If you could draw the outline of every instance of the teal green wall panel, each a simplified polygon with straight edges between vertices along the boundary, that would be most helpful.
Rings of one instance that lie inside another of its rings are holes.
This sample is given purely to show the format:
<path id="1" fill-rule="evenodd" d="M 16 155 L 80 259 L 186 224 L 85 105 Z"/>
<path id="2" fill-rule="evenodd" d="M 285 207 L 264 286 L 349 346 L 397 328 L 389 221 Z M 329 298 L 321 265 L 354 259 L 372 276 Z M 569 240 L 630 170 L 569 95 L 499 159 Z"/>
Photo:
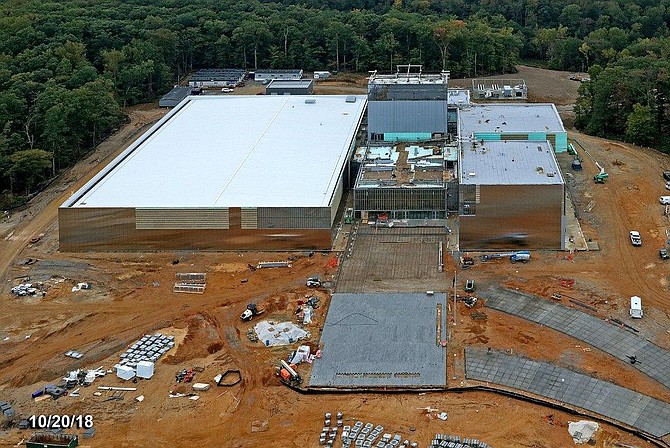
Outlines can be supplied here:
<path id="1" fill-rule="evenodd" d="M 560 133 L 556 133 L 556 141 L 555 148 L 554 148 L 556 153 L 562 153 L 567 151 L 567 147 L 568 143 L 567 138 L 567 132 L 558 132 Z"/>
<path id="2" fill-rule="evenodd" d="M 528 140 L 531 141 L 546 141 L 547 139 L 547 134 L 543 132 L 530 132 L 532 133 L 528 133 Z"/>
<path id="3" fill-rule="evenodd" d="M 384 133 L 384 141 L 396 141 L 411 142 L 428 140 L 432 138 L 432 133 L 422 133 Z"/>
<path id="4" fill-rule="evenodd" d="M 475 139 L 478 140 L 490 141 L 501 140 L 502 134 L 500 133 L 474 133 Z"/>

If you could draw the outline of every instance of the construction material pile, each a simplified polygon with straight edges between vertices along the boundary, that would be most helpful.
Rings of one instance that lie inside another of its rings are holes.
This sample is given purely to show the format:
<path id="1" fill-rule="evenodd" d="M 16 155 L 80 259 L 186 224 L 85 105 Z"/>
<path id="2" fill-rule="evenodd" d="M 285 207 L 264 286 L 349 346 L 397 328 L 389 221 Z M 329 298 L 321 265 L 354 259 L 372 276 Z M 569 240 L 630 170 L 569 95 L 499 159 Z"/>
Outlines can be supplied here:
<path id="1" fill-rule="evenodd" d="M 454 436 L 446 434 L 436 434 L 428 448 L 492 448 L 487 444 L 474 438 L 466 438 L 462 439 L 458 436 Z"/>
<path id="2" fill-rule="evenodd" d="M 309 337 L 309 333 L 290 322 L 277 322 L 261 321 L 254 326 L 254 330 L 257 335 L 259 340 L 262 341 L 265 346 L 270 346 L 289 345 L 301 339 L 307 338 Z"/>
<path id="3" fill-rule="evenodd" d="M 154 335 L 145 335 L 124 352 L 120 356 L 120 362 L 115 365 L 117 372 L 117 376 L 125 380 L 132 379 L 135 375 L 147 379 L 153 377 L 154 364 L 162 355 L 175 346 L 174 336 L 168 336 L 157 333 Z"/>

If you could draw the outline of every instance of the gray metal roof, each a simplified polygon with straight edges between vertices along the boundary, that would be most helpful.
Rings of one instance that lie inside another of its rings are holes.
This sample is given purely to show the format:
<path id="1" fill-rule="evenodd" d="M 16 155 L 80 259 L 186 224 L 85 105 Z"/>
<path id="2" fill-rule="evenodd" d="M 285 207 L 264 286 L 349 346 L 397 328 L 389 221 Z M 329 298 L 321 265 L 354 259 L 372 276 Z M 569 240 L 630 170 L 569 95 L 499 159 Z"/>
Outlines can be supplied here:
<path id="1" fill-rule="evenodd" d="M 255 71 L 255 74 L 281 74 L 279 73 L 288 74 L 300 74 L 304 71 L 301 69 L 259 69 Z"/>
<path id="2" fill-rule="evenodd" d="M 368 129 L 370 133 L 404 133 L 427 132 L 447 132 L 446 105 L 444 101 L 428 100 L 418 100 L 416 101 L 372 101 L 368 103 Z"/>
<path id="3" fill-rule="evenodd" d="M 171 91 L 164 95 L 161 99 L 161 101 L 173 101 L 178 102 L 182 100 L 188 96 L 193 87 L 187 86 L 175 86 Z"/>
<path id="4" fill-rule="evenodd" d="M 313 79 L 303 79 L 299 80 L 273 80 L 267 85 L 266 89 L 279 88 L 306 88 L 313 84 Z"/>
<path id="5" fill-rule="evenodd" d="M 496 104 L 474 105 L 468 108 L 462 108 L 459 113 L 460 135 L 466 137 L 475 132 L 486 133 L 517 133 L 544 132 L 548 133 L 565 132 L 562 122 L 554 105 L 550 104 Z"/>
<path id="6" fill-rule="evenodd" d="M 244 77 L 247 72 L 243 69 L 200 69 L 188 79 L 191 81 L 236 81 Z"/>
<path id="7" fill-rule="evenodd" d="M 553 149 L 548 142 L 512 141 L 487 141 L 482 145 L 476 141 L 474 147 L 469 143 L 463 143 L 463 148 L 461 152 L 460 179 L 462 184 L 479 185 L 514 185 L 527 184 L 531 185 L 540 184 L 551 185 L 564 183 L 562 176 L 557 164 Z"/>

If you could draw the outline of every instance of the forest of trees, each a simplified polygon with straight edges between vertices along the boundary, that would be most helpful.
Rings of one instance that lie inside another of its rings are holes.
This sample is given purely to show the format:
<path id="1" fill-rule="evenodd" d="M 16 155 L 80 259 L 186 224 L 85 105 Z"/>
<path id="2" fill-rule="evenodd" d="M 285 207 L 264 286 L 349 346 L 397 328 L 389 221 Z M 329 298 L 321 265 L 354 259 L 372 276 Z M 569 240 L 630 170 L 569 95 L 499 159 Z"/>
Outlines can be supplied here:
<path id="1" fill-rule="evenodd" d="M 298 0 L 271 1 L 267 0 L 7 0 L 0 7 L 0 207 L 5 208 L 20 202 L 56 173 L 76 162 L 124 119 L 123 107 L 156 99 L 192 69 L 217 67 L 326 69 L 342 72 L 390 71 L 398 63 L 423 64 L 427 70 L 450 69 L 453 78 L 510 72 L 521 61 L 557 69 L 590 72 L 592 81 L 581 86 L 576 125 L 590 133 L 668 148 L 668 99 L 670 95 L 670 0 Z"/>

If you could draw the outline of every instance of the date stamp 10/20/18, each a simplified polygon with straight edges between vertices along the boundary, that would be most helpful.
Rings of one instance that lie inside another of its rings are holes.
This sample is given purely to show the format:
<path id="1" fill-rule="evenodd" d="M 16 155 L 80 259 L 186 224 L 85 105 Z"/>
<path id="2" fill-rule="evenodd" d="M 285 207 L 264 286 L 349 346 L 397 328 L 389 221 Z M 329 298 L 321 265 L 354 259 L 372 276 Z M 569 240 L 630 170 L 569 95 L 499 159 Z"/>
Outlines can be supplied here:
<path id="1" fill-rule="evenodd" d="M 31 429 L 57 429 L 90 429 L 93 425 L 93 415 L 66 415 L 68 414 L 60 415 L 35 414 L 27 418 Z"/>

